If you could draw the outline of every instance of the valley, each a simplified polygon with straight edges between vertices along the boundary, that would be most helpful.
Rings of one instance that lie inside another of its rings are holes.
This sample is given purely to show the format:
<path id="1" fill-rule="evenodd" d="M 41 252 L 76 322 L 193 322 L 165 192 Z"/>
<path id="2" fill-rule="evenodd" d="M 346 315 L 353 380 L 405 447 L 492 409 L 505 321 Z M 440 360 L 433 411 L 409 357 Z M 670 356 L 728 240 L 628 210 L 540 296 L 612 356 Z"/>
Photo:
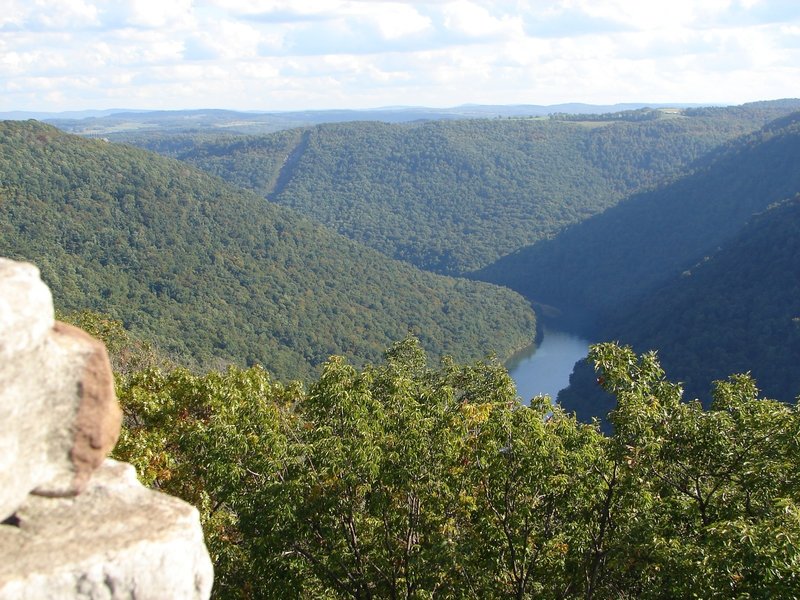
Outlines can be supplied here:
<path id="1" fill-rule="evenodd" d="M 7 0 L 0 17 L 0 299 L 0 462 L 7 484 L 0 491 L 0 600 L 141 598 L 187 600 L 800 600 L 800 64 L 800 3 L 796 0 L 709 0 L 662 3 L 637 0 L 296 0 Z"/>
<path id="2" fill-rule="evenodd" d="M 335 123 L 259 136 L 226 136 L 210 131 L 192 134 L 160 132 L 133 136 L 126 141 L 186 162 L 298 212 L 362 244 L 426 270 L 451 275 L 469 274 L 524 246 L 551 238 L 564 229 L 606 209 L 628 196 L 676 176 L 715 146 L 758 128 L 792 109 L 777 105 L 737 107 L 724 111 L 698 111 L 680 119 L 658 112 L 645 121 L 635 112 L 630 120 L 597 121 L 600 127 L 585 127 L 580 121 L 552 119 L 430 121 L 402 124 L 374 122 Z"/>
<path id="3" fill-rule="evenodd" d="M 534 304 L 556 306 L 557 317 L 539 313 L 539 321 L 593 340 L 618 339 L 640 350 L 659 349 L 669 371 L 688 385 L 687 394 L 706 399 L 712 379 L 734 370 L 754 370 L 771 395 L 791 401 L 800 390 L 791 370 L 792 351 L 782 357 L 757 350 L 762 339 L 769 348 L 791 346 L 792 326 L 774 324 L 764 331 L 748 331 L 749 344 L 735 344 L 736 335 L 705 334 L 700 323 L 667 341 L 665 334 L 687 309 L 661 316 L 661 324 L 645 333 L 629 325 L 656 313 L 672 294 L 671 283 L 718 251 L 757 214 L 800 191 L 796 117 L 789 116 L 800 103 L 789 100 L 739 106 L 656 111 L 641 110 L 597 115 L 552 115 L 550 119 L 446 120 L 388 124 L 379 122 L 331 123 L 261 135 L 234 136 L 207 130 L 196 133 L 132 133 L 127 141 L 191 164 L 297 212 L 383 254 L 428 271 L 491 282 L 515 290 Z M 566 405 L 586 418 L 603 416 L 609 409 L 591 375 L 579 377 Z M 723 350 L 708 341 L 729 339 Z M 711 311 L 702 301 L 693 303 L 697 310 Z M 718 321 L 736 332 L 737 322 Z"/>
<path id="4" fill-rule="evenodd" d="M 0 254 L 39 265 L 61 317 L 106 342 L 125 423 L 113 457 L 134 465 L 142 483 L 196 505 L 215 572 L 215 595 L 224 598 L 313 598 L 474 597 L 618 598 L 625 597 L 792 597 L 797 588 L 799 409 L 792 401 L 800 391 L 800 101 L 788 100 L 739 106 L 484 118 L 253 125 L 246 133 L 219 126 L 229 115 L 182 115 L 118 116 L 102 125 L 120 130 L 104 140 L 90 124 L 82 137 L 37 121 L 0 121 Z"/>
<path id="5" fill-rule="evenodd" d="M 0 255 L 36 263 L 54 294 L 57 310 L 68 313 L 90 309 L 122 322 L 127 329 L 150 342 L 177 363 L 197 371 L 258 363 L 283 380 L 310 380 L 330 355 L 344 355 L 358 364 L 376 361 L 392 342 L 414 332 L 436 360 L 445 355 L 473 361 L 493 350 L 503 357 L 532 342 L 536 319 L 526 300 L 514 292 L 494 285 L 427 273 L 351 241 L 298 214 L 181 163 L 131 147 L 67 135 L 53 127 L 35 122 L 2 122 L 0 134 Z"/>

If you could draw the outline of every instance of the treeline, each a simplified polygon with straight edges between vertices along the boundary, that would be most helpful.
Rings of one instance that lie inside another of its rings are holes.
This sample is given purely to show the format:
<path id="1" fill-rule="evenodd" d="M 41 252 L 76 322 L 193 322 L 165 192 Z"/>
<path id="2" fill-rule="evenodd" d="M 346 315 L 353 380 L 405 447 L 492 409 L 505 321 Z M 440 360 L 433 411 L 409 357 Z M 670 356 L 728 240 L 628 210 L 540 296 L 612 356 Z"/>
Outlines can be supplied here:
<path id="1" fill-rule="evenodd" d="M 549 119 L 557 121 L 592 122 L 612 122 L 617 121 L 636 122 L 657 120 L 662 118 L 666 118 L 669 114 L 662 110 L 649 108 L 643 108 L 639 109 L 605 113 L 567 113 L 559 112 L 550 114 Z M 673 114 L 680 114 L 680 111 L 676 109 Z"/>
<path id="2" fill-rule="evenodd" d="M 494 350 L 502 357 L 533 341 L 534 315 L 524 298 L 499 287 L 427 274 L 354 243 L 294 213 L 182 163 L 138 149 L 64 134 L 53 127 L 32 122 L 0 122 L 0 255 L 35 262 L 53 292 L 56 306 L 66 312 L 87 308 L 107 314 L 192 369 L 201 371 L 234 363 L 242 366 L 260 364 L 282 379 L 311 379 L 329 355 L 345 355 L 356 364 L 377 360 L 390 342 L 414 331 L 434 358 L 447 354 L 469 361 Z"/>
<path id="3" fill-rule="evenodd" d="M 125 413 L 125 428 L 115 456 L 135 464 L 144 482 L 198 505 L 214 565 L 216 598 L 584 598 L 795 597 L 800 587 L 800 415 L 796 407 L 761 398 L 747 375 L 717 383 L 711 408 L 683 401 L 679 387 L 669 382 L 652 354 L 638 357 L 629 349 L 603 344 L 591 350 L 603 385 L 616 396 L 613 435 L 607 437 L 540 398 L 523 406 L 506 371 L 494 361 L 461 365 L 447 359 L 434 369 L 414 338 L 395 343 L 381 362 L 358 370 L 339 357 L 327 362 L 320 377 L 306 389 L 298 384 L 279 385 L 260 367 L 194 375 L 183 369 L 138 369 L 118 378 L 118 394 Z"/>
<path id="4" fill-rule="evenodd" d="M 176 157 L 297 211 L 385 254 L 440 273 L 464 273 L 478 269 L 519 248 L 556 235 L 565 227 L 605 210 L 627 196 L 676 175 L 714 147 L 791 110 L 784 105 L 720 109 L 707 115 L 635 122 L 613 122 L 600 127 L 546 120 L 492 120 L 480 119 L 401 124 L 371 122 L 327 124 L 308 129 L 251 137 L 145 134 L 133 139 L 137 144 Z"/>

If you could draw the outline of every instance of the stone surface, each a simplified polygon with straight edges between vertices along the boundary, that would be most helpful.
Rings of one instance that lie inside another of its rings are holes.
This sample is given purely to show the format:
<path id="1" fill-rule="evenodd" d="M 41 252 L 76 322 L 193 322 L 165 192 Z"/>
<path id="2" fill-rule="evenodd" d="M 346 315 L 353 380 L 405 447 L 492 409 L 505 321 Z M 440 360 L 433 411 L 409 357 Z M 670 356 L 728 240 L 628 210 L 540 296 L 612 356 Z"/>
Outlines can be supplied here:
<path id="1" fill-rule="evenodd" d="M 0 521 L 9 516 L 46 474 L 39 468 L 46 451 L 47 424 L 50 420 L 46 407 L 48 395 L 36 385 L 43 366 L 41 358 L 54 324 L 52 298 L 49 290 L 39 277 L 39 270 L 33 265 L 0 259 L 0 428 Z M 36 412 L 45 419 L 44 424 L 33 419 Z"/>
<path id="2" fill-rule="evenodd" d="M 52 300 L 49 290 L 39 278 L 38 269 L 32 265 L 0 259 L 0 424 L 0 520 L 7 518 L 31 491 L 48 495 L 71 495 L 79 492 L 93 470 L 100 465 L 115 443 L 119 433 L 121 412 L 115 398 L 111 366 L 104 346 L 80 330 L 54 321 Z"/>
<path id="3" fill-rule="evenodd" d="M 45 433 L 28 420 L 30 403 L 40 406 L 45 403 L 44 394 L 33 390 L 33 380 L 38 373 L 33 365 L 53 326 L 54 321 L 52 299 L 49 289 L 40 279 L 38 269 L 33 265 L 0 259 L 0 521 L 10 515 L 27 494 L 37 483 L 36 458 L 20 459 L 21 455 L 26 454 L 29 440 L 35 439 L 41 449 Z"/>
<path id="4" fill-rule="evenodd" d="M 47 461 L 39 467 L 47 467 L 47 472 L 32 491 L 40 495 L 59 496 L 72 495 L 80 492 L 94 470 L 98 467 L 113 448 L 118 438 L 121 424 L 121 411 L 116 400 L 113 377 L 109 359 L 104 345 L 76 327 L 57 321 L 45 344 L 45 375 L 39 379 L 50 399 L 44 405 L 52 416 L 46 437 Z"/>
<path id="5" fill-rule="evenodd" d="M 122 415 L 115 396 L 113 375 L 105 346 L 78 328 L 54 321 L 52 297 L 35 266 L 0 258 L 0 523 L 0 599 L 204 599 L 210 596 L 213 573 L 196 509 L 180 500 L 142 487 L 132 466 L 105 458 L 118 439 Z"/>
<path id="6" fill-rule="evenodd" d="M 10 360 L 35 350 L 41 345 L 54 324 L 54 312 L 52 298 L 49 288 L 41 281 L 38 268 L 31 264 L 0 258 L 0 364 L 6 363 Z"/>
<path id="7" fill-rule="evenodd" d="M 137 480 L 132 466 L 108 459 L 93 475 L 83 493 L 73 498 L 51 498 L 30 496 L 16 514 L 17 525 L 0 525 L 0 600 L 38 600 L 70 598 L 154 600 L 208 598 L 212 584 L 212 566 L 204 545 L 197 510 L 181 500 L 144 488 Z"/>

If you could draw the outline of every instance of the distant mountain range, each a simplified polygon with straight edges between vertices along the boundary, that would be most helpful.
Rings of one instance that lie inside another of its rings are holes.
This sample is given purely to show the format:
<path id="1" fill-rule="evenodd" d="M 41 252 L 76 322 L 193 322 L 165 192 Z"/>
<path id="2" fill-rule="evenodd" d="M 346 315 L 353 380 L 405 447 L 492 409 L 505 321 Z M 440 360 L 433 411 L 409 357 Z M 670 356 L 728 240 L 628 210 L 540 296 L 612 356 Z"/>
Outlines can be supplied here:
<path id="1" fill-rule="evenodd" d="M 238 111 L 215 109 L 177 110 L 160 110 L 156 111 L 120 109 L 49 112 L 27 111 L 0 112 L 0 119 L 14 120 L 35 119 L 50 123 L 65 131 L 81 135 L 107 136 L 132 131 L 187 131 L 210 128 L 245 134 L 266 133 L 289 128 L 320 124 L 356 121 L 377 121 L 396 123 L 424 120 L 511 117 L 540 117 L 555 113 L 584 114 L 610 113 L 643 108 L 678 107 L 698 106 L 691 104 L 634 103 L 598 105 L 574 103 L 552 105 L 468 105 L 446 108 L 414 107 L 400 106 L 358 110 Z"/>
<path id="2" fill-rule="evenodd" d="M 237 136 L 206 129 L 193 132 L 143 131 L 114 138 L 183 160 L 239 186 L 249 188 L 273 202 L 290 207 L 352 239 L 421 268 L 445 274 L 462 274 L 482 268 L 519 248 L 556 235 L 561 229 L 602 211 L 631 194 L 673 176 L 718 145 L 788 112 L 780 103 L 723 108 L 613 112 L 599 121 L 595 115 L 531 119 L 462 119 L 405 123 L 359 122 L 334 123 L 253 136 Z"/>

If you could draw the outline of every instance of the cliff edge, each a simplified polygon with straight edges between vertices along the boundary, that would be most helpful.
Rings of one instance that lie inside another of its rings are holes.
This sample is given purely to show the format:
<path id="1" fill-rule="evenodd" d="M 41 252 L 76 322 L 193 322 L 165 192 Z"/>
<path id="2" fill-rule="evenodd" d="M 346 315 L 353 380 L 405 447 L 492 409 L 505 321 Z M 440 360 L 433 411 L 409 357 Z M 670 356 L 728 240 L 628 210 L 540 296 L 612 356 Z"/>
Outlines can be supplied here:
<path id="1" fill-rule="evenodd" d="M 208 599 L 214 577 L 196 509 L 185 502 L 141 486 L 132 466 L 106 458 L 118 439 L 122 416 L 115 397 L 113 375 L 105 347 L 80 329 L 55 321 L 51 294 L 35 266 L 0 258 L 0 522 L 0 600 L 67 598 L 96 599 Z"/>

